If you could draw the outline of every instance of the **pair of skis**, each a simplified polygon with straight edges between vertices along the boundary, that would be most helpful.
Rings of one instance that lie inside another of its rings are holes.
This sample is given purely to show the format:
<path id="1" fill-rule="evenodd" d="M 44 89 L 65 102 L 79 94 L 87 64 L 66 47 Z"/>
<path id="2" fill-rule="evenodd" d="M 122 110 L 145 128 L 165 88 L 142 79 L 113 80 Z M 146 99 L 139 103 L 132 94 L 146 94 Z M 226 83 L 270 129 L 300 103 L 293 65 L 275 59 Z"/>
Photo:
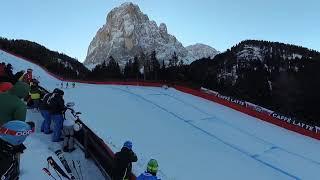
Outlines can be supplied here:
<path id="1" fill-rule="evenodd" d="M 83 174 L 82 173 L 80 161 L 78 159 L 77 163 L 79 171 L 78 173 L 78 171 L 75 163 L 73 159 L 72 162 L 73 167 L 75 170 L 79 180 L 85 180 L 83 178 Z M 79 174 L 80 171 L 80 175 Z M 79 176 L 81 175 L 81 177 Z"/>
<path id="2" fill-rule="evenodd" d="M 47 158 L 48 165 L 50 165 L 54 170 L 58 176 L 59 176 L 60 180 L 62 180 L 62 177 L 67 178 L 65 179 L 71 180 L 71 179 L 63 170 L 56 162 L 52 157 L 53 156 L 51 156 Z M 56 177 L 55 179 L 47 168 L 43 168 L 43 171 L 51 177 L 56 180 Z M 49 166 L 48 167 L 49 169 Z"/>
<path id="3" fill-rule="evenodd" d="M 47 158 L 48 164 L 49 165 L 53 168 L 58 176 L 59 176 L 60 180 L 62 180 L 62 176 L 63 177 L 69 180 L 74 180 L 76 179 L 72 172 L 70 167 L 67 162 L 62 151 L 60 150 L 55 151 L 55 153 L 58 157 L 60 161 L 63 165 L 69 175 L 69 177 L 64 171 L 56 162 L 51 156 Z M 79 180 L 83 180 L 83 176 L 82 174 L 80 161 L 77 161 L 79 172 L 77 170 L 75 162 L 72 159 L 72 164 L 75 170 Z M 50 173 L 50 172 L 47 168 L 43 168 L 43 171 L 49 176 L 55 180 L 57 179 Z M 79 174 L 80 171 L 80 175 Z M 81 177 L 79 176 L 81 175 Z"/>

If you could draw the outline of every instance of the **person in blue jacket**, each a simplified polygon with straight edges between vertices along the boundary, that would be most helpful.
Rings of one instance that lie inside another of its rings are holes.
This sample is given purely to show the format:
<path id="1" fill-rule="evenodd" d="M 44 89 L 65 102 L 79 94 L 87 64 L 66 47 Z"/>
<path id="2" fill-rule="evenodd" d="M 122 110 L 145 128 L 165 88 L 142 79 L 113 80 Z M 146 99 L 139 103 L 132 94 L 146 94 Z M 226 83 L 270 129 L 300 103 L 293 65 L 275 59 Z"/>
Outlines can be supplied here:
<path id="1" fill-rule="evenodd" d="M 156 160 L 155 159 L 151 159 L 148 163 L 147 167 L 147 171 L 143 173 L 137 177 L 137 180 L 159 180 L 161 179 L 156 176 L 158 169 L 158 164 Z"/>

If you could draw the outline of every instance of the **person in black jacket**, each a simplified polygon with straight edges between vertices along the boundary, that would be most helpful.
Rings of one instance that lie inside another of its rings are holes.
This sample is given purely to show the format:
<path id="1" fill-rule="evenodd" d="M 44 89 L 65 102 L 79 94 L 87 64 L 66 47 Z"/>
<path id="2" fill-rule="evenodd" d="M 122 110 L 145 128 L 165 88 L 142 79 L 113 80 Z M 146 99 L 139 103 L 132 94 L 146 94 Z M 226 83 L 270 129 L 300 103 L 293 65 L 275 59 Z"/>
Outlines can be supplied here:
<path id="1" fill-rule="evenodd" d="M 137 162 L 138 159 L 136 155 L 132 150 L 132 142 L 130 141 L 126 141 L 123 146 L 120 152 L 118 152 L 115 154 L 114 161 L 113 180 L 125 180 L 123 179 L 129 180 L 132 168 L 132 162 Z"/>
<path id="2" fill-rule="evenodd" d="M 6 65 L 5 70 L 5 71 L 7 75 L 11 80 L 11 82 L 14 81 L 14 76 L 12 71 L 13 69 L 12 65 L 10 63 Z"/>
<path id="3" fill-rule="evenodd" d="M 22 71 L 20 71 L 16 73 L 15 73 L 14 77 L 14 81 L 13 84 L 14 84 L 19 81 L 22 81 L 23 76 L 25 72 L 23 69 Z"/>
<path id="4" fill-rule="evenodd" d="M 54 142 L 59 142 L 63 140 L 61 137 L 61 133 L 62 131 L 64 118 L 63 117 L 64 112 L 66 109 L 65 104 L 64 106 L 64 101 L 63 97 L 64 93 L 63 91 L 57 88 L 53 91 L 53 95 L 50 97 L 49 98 L 47 102 L 48 102 L 49 112 L 54 123 L 53 137 L 52 140 Z"/>
<path id="5" fill-rule="evenodd" d="M 51 115 L 49 111 L 48 100 L 53 94 L 53 91 L 52 93 L 48 92 L 50 93 L 45 94 L 41 100 L 40 99 L 39 108 L 41 114 L 44 119 L 41 126 L 41 132 L 44 132 L 46 134 L 51 134 L 53 131 L 50 130 L 51 122 Z"/>

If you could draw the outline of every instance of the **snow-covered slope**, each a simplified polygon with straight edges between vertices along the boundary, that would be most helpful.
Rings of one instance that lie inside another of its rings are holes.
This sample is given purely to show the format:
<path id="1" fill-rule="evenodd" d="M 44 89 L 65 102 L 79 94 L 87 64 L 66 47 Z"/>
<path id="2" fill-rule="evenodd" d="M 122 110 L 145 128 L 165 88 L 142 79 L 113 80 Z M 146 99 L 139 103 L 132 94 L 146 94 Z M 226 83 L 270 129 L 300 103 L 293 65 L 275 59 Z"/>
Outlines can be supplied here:
<path id="1" fill-rule="evenodd" d="M 21 170 L 20 177 L 21 180 L 46 180 L 51 178 L 42 171 L 42 168 L 47 167 L 47 157 L 52 156 L 59 165 L 63 167 L 58 158 L 52 150 L 61 149 L 62 145 L 60 144 L 51 142 L 51 135 L 46 135 L 40 132 L 40 127 L 42 122 L 42 118 L 39 112 L 34 112 L 30 109 L 27 113 L 27 120 L 31 120 L 36 123 L 36 133 L 32 134 L 28 137 L 24 143 L 27 148 L 21 156 L 21 160 L 20 169 Z M 76 161 L 80 161 L 81 167 L 82 165 L 81 172 L 82 170 L 84 180 L 88 179 L 101 180 L 105 179 L 102 175 L 98 167 L 94 163 L 91 159 L 85 159 L 84 154 L 82 150 L 76 146 L 76 150 L 71 153 L 64 153 L 65 157 L 69 164 L 72 160 Z M 58 179 L 59 178 L 56 174 L 52 168 L 49 168 L 53 176 Z M 71 169 L 77 178 L 77 174 L 70 164 Z M 69 118 L 68 116 L 65 118 Z"/>
<path id="2" fill-rule="evenodd" d="M 207 45 L 198 43 L 197 44 L 188 46 L 185 48 L 188 50 L 189 54 L 190 60 L 195 61 L 193 60 L 198 60 L 202 58 L 214 58 L 216 55 L 220 53 L 220 52 L 213 48 Z"/>
<path id="3" fill-rule="evenodd" d="M 21 161 L 20 170 L 21 168 L 20 179 L 23 180 L 43 180 L 50 179 L 42 170 L 42 168 L 47 167 L 47 157 L 52 156 L 60 165 L 62 168 L 62 164 L 60 164 L 58 159 L 50 148 L 57 149 L 61 148 L 63 146 L 60 144 L 51 142 L 51 136 L 40 133 L 40 127 L 43 120 L 39 112 L 35 112 L 31 110 L 28 110 L 27 115 L 27 121 L 32 121 L 36 123 L 36 132 L 28 137 L 24 143 L 27 148 L 21 156 Z M 33 74 L 35 78 L 39 79 L 40 85 L 50 90 L 51 90 L 60 84 L 60 81 L 47 74 L 43 69 L 36 65 L 16 57 L 5 52 L 0 50 L 0 62 L 11 63 L 13 67 L 13 71 L 16 72 L 21 70 L 25 70 L 29 68 L 34 69 Z M 84 179 L 90 179 L 103 180 L 104 178 L 94 163 L 94 162 L 89 159 L 85 159 L 82 151 L 77 146 L 77 150 L 70 154 L 66 153 L 65 156 L 69 163 L 72 159 L 76 161 L 78 160 L 81 161 L 82 168 Z M 59 178 L 54 172 L 51 167 L 51 172 L 54 177 L 58 179 Z M 66 92 L 66 96 L 68 96 L 68 92 Z"/>
<path id="4" fill-rule="evenodd" d="M 237 58 L 238 60 L 247 61 L 263 61 L 267 58 L 269 57 L 269 58 L 273 57 L 276 51 L 279 51 L 279 49 L 275 50 L 271 47 L 263 47 L 251 44 L 244 44 L 242 48 L 238 51 L 236 52 Z M 294 52 L 287 52 L 286 50 L 282 50 L 282 52 L 277 52 L 277 53 L 280 57 L 281 58 L 285 60 L 285 59 L 292 60 L 298 59 L 298 60 L 302 58 L 302 55 Z"/>
<path id="5" fill-rule="evenodd" d="M 119 150 L 125 140 L 133 140 L 133 150 L 137 153 L 139 160 L 133 167 L 134 172 L 138 174 L 144 171 L 149 158 L 154 158 L 158 160 L 160 168 L 159 176 L 163 179 L 193 180 L 198 179 L 253 179 L 266 180 L 273 179 L 277 180 L 292 179 L 317 179 L 320 166 L 320 158 L 319 154 L 320 142 L 267 123 L 223 106 L 176 90 L 171 88 L 167 89 L 152 87 L 77 84 L 76 88 L 64 89 L 66 101 L 75 101 L 77 110 L 82 112 L 82 120 L 106 142 L 115 151 Z M 45 86 L 50 87 L 55 87 L 57 81 L 45 74 L 41 74 L 42 70 L 37 67 L 0 53 L 0 59 L 4 59 L 8 62 L 17 64 L 21 68 L 33 67 L 36 73 L 40 73 Z"/>
<path id="6" fill-rule="evenodd" d="M 167 62 L 175 52 L 181 60 L 182 59 L 186 63 L 190 63 L 197 58 L 208 55 L 212 56 L 212 50 L 207 46 L 200 46 L 196 45 L 196 49 L 191 46 L 191 56 L 189 56 L 189 52 L 176 38 L 176 37 L 168 33 L 166 24 L 162 23 L 158 26 L 156 22 L 149 19 L 147 15 L 142 13 L 137 5 L 130 3 L 125 3 L 118 7 L 114 8 L 107 16 L 106 24 L 101 28 L 99 30 L 89 46 L 86 59 L 84 64 L 96 64 L 108 60 L 107 58 L 111 56 L 118 61 L 120 65 L 124 66 L 126 62 L 133 58 L 135 56 L 140 56 L 142 52 L 147 55 L 156 50 L 158 60 Z M 208 52 L 209 48 L 211 52 Z"/>

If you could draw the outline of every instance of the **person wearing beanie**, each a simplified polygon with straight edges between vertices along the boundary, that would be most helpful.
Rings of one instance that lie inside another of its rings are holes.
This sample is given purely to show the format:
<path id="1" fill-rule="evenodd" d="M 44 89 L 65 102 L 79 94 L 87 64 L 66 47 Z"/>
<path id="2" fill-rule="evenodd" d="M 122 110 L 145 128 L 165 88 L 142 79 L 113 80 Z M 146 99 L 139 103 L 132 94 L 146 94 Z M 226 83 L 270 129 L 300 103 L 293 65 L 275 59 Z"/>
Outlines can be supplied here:
<path id="1" fill-rule="evenodd" d="M 35 109 L 34 108 L 38 109 L 39 107 L 40 100 L 43 95 L 43 91 L 40 90 L 39 85 L 39 80 L 38 82 L 35 78 L 33 81 L 32 79 L 32 82 L 30 86 L 30 90 L 29 94 L 30 96 L 29 100 L 27 104 L 31 109 Z"/>
<path id="2" fill-rule="evenodd" d="M 4 124 L 13 119 L 18 119 L 22 121 L 26 121 L 26 115 L 27 109 L 26 105 L 21 99 L 25 98 L 29 93 L 30 89 L 29 85 L 23 82 L 17 82 L 11 89 L 4 93 L 0 93 L 0 110 L 1 108 L 0 115 L 0 126 Z"/>
<path id="3" fill-rule="evenodd" d="M 149 160 L 147 167 L 147 171 L 146 171 L 138 176 L 137 179 L 138 180 L 161 180 L 157 177 L 156 173 L 157 175 L 158 167 L 158 162 L 154 159 L 150 159 L 152 160 Z"/>
<path id="4" fill-rule="evenodd" d="M 114 159 L 114 168 L 112 178 L 114 180 L 121 180 L 125 179 L 129 180 L 131 175 L 132 166 L 132 162 L 137 162 L 138 159 L 135 153 L 133 152 L 132 147 L 132 142 L 130 141 L 126 141 L 123 146 L 121 150 L 121 151 L 116 153 Z"/>

